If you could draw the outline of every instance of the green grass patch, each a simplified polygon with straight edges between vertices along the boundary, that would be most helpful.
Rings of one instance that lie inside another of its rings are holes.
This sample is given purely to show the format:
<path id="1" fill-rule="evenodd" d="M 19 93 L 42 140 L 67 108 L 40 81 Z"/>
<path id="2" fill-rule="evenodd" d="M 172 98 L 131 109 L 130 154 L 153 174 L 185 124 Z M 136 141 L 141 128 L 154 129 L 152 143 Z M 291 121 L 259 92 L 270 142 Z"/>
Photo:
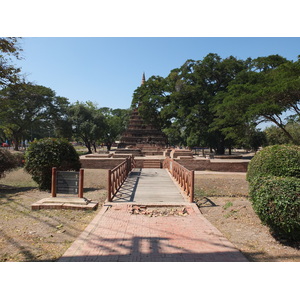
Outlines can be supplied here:
<path id="1" fill-rule="evenodd" d="M 14 187 L 38 187 L 37 183 L 33 181 L 30 174 L 27 173 L 23 168 L 19 168 L 19 169 L 12 171 L 14 172 L 7 173 L 7 175 L 3 178 L 0 179 L 0 185 L 4 185 Z"/>
<path id="2" fill-rule="evenodd" d="M 225 210 L 234 205 L 233 204 L 231 201 L 226 202 L 223 206 L 223 210 L 224 208 Z"/>

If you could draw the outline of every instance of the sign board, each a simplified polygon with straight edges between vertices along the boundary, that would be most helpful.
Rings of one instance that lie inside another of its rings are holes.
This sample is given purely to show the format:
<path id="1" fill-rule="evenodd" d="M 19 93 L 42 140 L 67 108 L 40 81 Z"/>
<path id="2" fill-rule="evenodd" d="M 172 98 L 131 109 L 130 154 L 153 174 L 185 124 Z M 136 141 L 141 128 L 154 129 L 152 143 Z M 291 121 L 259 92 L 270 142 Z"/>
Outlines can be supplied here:
<path id="1" fill-rule="evenodd" d="M 61 171 L 57 171 L 56 184 L 56 191 L 57 193 L 68 194 L 78 194 L 79 182 L 79 172 Z"/>

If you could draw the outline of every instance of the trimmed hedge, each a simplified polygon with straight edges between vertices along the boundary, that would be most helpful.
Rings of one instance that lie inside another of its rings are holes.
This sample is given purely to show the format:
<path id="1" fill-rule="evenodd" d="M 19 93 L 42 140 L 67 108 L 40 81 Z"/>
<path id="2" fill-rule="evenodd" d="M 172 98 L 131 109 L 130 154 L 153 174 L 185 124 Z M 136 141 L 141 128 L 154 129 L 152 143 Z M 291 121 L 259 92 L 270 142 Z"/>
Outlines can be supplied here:
<path id="1" fill-rule="evenodd" d="M 18 167 L 18 162 L 16 158 L 9 150 L 0 148 L 0 178 L 1 178 L 5 177 L 5 173 L 6 173 Z"/>
<path id="2" fill-rule="evenodd" d="M 67 140 L 61 139 L 46 138 L 44 139 L 38 140 L 31 143 L 27 150 L 25 154 L 25 169 L 28 173 L 32 175 L 32 179 L 38 184 L 40 190 L 51 190 L 52 168 L 56 166 L 57 170 L 65 171 L 72 170 L 78 171 L 81 166 L 80 162 L 79 157 L 75 149 Z"/>
<path id="3" fill-rule="evenodd" d="M 247 179 L 250 182 L 256 177 L 274 176 L 285 177 L 295 177 L 300 178 L 300 146 L 290 145 L 273 145 L 265 148 L 259 152 L 253 157 L 248 166 Z"/>
<path id="4" fill-rule="evenodd" d="M 249 182 L 250 193 L 250 198 L 254 210 L 261 220 L 263 224 L 268 225 L 272 232 L 285 239 L 296 241 L 300 240 L 300 147 L 293 145 L 273 145 L 265 148 L 261 151 L 257 153 L 248 165 L 247 179 Z"/>
<path id="5" fill-rule="evenodd" d="M 290 240 L 300 240 L 300 178 L 269 176 L 271 177 L 257 177 L 250 182 L 250 195 L 253 208 L 261 220 L 263 224 L 268 225 L 273 232 L 283 238 Z"/>

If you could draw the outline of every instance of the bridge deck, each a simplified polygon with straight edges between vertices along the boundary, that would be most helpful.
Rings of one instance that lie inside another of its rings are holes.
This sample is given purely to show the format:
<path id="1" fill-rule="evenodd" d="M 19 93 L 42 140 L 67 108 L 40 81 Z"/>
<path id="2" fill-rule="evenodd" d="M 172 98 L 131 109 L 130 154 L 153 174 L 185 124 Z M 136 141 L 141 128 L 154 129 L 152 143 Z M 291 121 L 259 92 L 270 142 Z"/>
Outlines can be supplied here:
<path id="1" fill-rule="evenodd" d="M 187 202 L 186 198 L 183 196 L 178 185 L 173 181 L 167 170 L 163 169 L 145 169 L 135 168 L 130 174 L 119 191 L 113 199 L 113 202 L 122 203 L 126 202 L 143 203 L 182 203 L 182 204 Z"/>

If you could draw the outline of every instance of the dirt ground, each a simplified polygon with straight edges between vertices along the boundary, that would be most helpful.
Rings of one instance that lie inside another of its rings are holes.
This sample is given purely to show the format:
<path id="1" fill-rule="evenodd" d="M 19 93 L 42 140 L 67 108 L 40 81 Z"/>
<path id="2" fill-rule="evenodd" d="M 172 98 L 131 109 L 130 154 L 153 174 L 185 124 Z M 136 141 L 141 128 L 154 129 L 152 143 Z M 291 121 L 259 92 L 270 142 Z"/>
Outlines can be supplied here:
<path id="1" fill-rule="evenodd" d="M 250 261 L 259 262 L 295 262 L 300 261 L 300 250 L 299 246 L 288 246 L 285 242 L 276 240 L 271 234 L 267 226 L 262 225 L 260 220 L 252 209 L 251 203 L 248 198 L 248 185 L 245 174 L 228 174 L 225 173 L 221 174 L 197 174 L 195 177 L 195 185 L 196 201 L 200 210 L 207 219 L 217 228 L 223 233 L 225 237 L 233 243 Z"/>
<path id="2" fill-rule="evenodd" d="M 98 211 L 56 210 L 45 210 L 31 211 L 31 204 L 41 199 L 49 197 L 50 193 L 39 191 L 29 175 L 21 169 L 8 173 L 6 177 L 0 180 L 0 261 L 55 261 L 61 256 L 91 221 Z M 107 170 L 85 170 L 84 185 L 84 197 L 99 201 L 100 205 L 105 201 L 106 195 L 106 178 Z"/>
<path id="3" fill-rule="evenodd" d="M 49 193 L 39 191 L 29 175 L 21 169 L 8 173 L 5 178 L 0 179 L 0 261 L 55 261 L 61 256 L 95 216 L 100 208 L 96 211 L 48 210 L 31 211 L 31 204 L 43 198 L 50 197 Z M 239 249 L 246 255 L 249 260 L 258 262 L 269 261 L 300 261 L 300 250 L 279 242 L 271 235 L 267 227 L 262 224 L 254 212 L 248 199 L 248 185 L 245 179 L 245 174 L 230 174 L 202 173 L 195 176 L 196 189 L 195 190 L 196 200 L 200 210 L 207 219 L 216 227 Z M 84 197 L 99 201 L 99 208 L 106 198 L 106 178 L 107 170 L 91 170 L 85 169 Z"/>

